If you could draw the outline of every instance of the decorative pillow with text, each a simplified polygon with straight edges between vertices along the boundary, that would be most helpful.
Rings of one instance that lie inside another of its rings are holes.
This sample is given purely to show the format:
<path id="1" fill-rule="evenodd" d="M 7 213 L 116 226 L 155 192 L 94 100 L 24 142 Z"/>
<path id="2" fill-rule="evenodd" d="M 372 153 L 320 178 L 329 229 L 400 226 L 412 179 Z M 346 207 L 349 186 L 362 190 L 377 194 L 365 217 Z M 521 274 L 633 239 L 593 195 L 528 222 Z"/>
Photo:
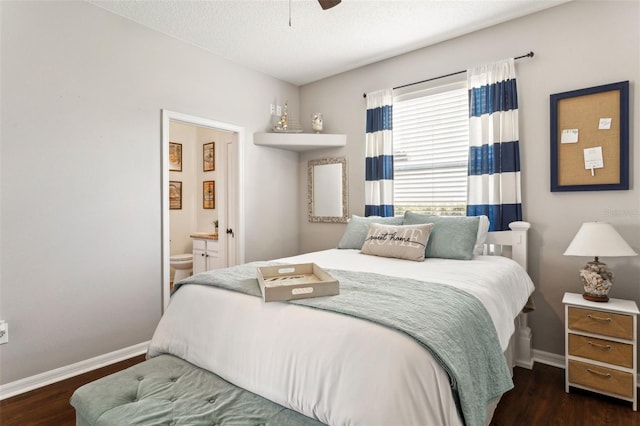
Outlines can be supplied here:
<path id="1" fill-rule="evenodd" d="M 423 261 L 425 257 L 425 250 L 433 224 L 405 225 L 386 225 L 374 223 L 369 225 L 369 229 L 360 253 L 379 256 L 405 259 L 415 261 Z"/>

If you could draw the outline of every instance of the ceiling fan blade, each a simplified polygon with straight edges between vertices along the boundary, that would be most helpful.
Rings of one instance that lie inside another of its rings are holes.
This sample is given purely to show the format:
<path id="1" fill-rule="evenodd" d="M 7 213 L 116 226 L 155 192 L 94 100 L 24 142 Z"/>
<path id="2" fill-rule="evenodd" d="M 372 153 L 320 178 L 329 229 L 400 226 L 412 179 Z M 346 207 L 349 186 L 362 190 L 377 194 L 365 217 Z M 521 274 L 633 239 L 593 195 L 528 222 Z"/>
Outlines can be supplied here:
<path id="1" fill-rule="evenodd" d="M 331 8 L 341 3 L 341 0 L 318 0 L 319 3 L 323 10 L 326 10 Z"/>

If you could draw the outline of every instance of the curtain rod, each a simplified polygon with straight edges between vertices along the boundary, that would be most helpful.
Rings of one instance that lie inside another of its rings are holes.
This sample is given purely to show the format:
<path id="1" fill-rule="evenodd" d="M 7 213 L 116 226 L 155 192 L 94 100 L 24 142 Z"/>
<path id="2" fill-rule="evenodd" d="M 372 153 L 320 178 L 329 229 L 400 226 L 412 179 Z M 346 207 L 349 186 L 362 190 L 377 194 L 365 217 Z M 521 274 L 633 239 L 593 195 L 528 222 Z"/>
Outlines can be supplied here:
<path id="1" fill-rule="evenodd" d="M 423 83 L 427 82 L 460 74 L 467 72 L 467 70 L 463 70 L 439 76 L 416 82 L 406 84 L 401 86 L 393 87 L 394 90 L 407 87 L 414 85 Z M 529 53 L 513 58 L 516 60 L 534 56 L 534 52 L 530 51 Z M 366 93 L 364 93 L 362 97 L 366 98 Z"/>

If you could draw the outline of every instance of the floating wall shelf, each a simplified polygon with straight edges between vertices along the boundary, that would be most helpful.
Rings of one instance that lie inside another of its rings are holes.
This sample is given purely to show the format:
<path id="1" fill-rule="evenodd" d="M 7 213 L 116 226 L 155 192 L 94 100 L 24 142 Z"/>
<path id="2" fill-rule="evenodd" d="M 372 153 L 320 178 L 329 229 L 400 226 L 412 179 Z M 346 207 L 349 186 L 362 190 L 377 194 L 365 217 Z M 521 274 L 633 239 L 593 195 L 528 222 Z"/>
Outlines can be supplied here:
<path id="1" fill-rule="evenodd" d="M 254 145 L 264 146 L 299 152 L 330 148 L 341 147 L 346 146 L 346 135 L 342 134 L 290 133 L 277 133 L 254 133 Z"/>

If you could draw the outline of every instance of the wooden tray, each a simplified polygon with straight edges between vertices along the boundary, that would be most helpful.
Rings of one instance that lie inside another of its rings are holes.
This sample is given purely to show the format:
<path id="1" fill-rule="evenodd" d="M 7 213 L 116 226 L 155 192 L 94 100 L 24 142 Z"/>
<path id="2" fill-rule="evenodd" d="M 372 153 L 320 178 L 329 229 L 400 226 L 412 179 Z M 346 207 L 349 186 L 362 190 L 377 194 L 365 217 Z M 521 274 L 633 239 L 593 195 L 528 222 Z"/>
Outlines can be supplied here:
<path id="1" fill-rule="evenodd" d="M 264 302 L 293 300 L 298 299 L 316 297 L 335 295 L 339 294 L 339 282 L 324 270 L 314 263 L 306 263 L 302 264 L 292 264 L 262 267 L 257 267 L 257 275 Z"/>

